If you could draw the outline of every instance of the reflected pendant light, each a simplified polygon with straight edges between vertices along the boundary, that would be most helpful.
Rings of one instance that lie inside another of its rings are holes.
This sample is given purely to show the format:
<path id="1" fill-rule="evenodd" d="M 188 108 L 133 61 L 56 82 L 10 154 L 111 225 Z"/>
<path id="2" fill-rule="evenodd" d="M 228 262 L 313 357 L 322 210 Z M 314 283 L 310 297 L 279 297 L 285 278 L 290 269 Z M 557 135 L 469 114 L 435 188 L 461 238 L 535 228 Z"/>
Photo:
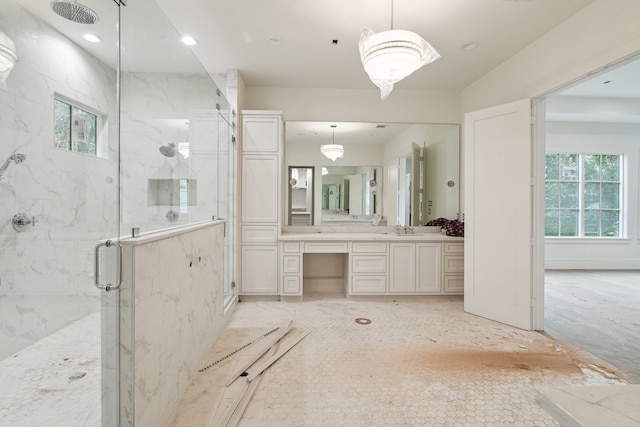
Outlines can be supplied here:
<path id="1" fill-rule="evenodd" d="M 393 30 L 393 0 L 391 4 L 391 30 L 377 33 L 369 28 L 364 28 L 359 41 L 359 48 L 361 60 L 365 70 L 373 83 L 380 88 L 382 100 L 386 99 L 393 89 L 394 84 L 408 76 L 421 67 L 440 58 L 439 53 L 426 41 L 420 36 L 414 32 L 402 30 Z"/>
<path id="2" fill-rule="evenodd" d="M 343 146 L 339 144 L 335 144 L 335 129 L 338 125 L 330 125 L 333 131 L 332 144 L 322 145 L 321 146 L 320 150 L 322 154 L 333 161 L 343 156 L 344 152 Z"/>

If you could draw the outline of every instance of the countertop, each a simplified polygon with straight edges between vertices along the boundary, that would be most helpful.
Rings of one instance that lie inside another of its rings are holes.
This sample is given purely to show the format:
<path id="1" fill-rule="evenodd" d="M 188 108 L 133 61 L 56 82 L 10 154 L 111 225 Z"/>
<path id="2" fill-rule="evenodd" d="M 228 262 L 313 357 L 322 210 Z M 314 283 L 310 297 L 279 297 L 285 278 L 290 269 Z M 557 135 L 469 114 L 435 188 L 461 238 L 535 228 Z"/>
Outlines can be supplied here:
<path id="1" fill-rule="evenodd" d="M 324 227 L 292 227 L 285 227 L 278 239 L 282 241 L 390 241 L 415 241 L 430 242 L 453 241 L 463 242 L 465 238 L 459 237 L 448 236 L 441 233 L 438 227 L 412 227 L 414 234 L 396 234 L 396 227 Z"/>

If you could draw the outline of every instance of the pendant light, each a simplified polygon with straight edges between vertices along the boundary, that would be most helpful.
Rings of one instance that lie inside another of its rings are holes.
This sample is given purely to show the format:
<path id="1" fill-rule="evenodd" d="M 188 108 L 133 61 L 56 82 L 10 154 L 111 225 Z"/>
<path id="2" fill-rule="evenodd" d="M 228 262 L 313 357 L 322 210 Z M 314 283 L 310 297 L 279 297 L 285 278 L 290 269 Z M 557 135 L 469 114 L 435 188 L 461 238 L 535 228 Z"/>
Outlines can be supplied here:
<path id="1" fill-rule="evenodd" d="M 391 30 L 377 33 L 369 28 L 364 28 L 359 41 L 359 48 L 361 60 L 365 70 L 373 83 L 380 88 L 382 100 L 386 99 L 393 89 L 394 84 L 408 76 L 421 67 L 440 58 L 439 53 L 426 41 L 416 33 L 409 31 L 393 29 L 393 0 L 391 0 Z"/>
<path id="2" fill-rule="evenodd" d="M 330 125 L 333 131 L 332 144 L 322 145 L 321 146 L 320 150 L 323 155 L 335 162 L 337 158 L 343 157 L 344 151 L 343 146 L 339 144 L 335 144 L 335 129 L 338 125 Z"/>

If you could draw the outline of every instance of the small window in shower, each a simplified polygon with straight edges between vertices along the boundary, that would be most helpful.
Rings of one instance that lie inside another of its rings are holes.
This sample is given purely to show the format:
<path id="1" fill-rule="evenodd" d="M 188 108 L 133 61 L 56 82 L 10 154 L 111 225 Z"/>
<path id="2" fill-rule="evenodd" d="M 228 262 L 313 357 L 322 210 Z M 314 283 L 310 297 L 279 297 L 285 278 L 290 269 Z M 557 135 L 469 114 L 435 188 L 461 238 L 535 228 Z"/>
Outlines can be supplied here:
<path id="1" fill-rule="evenodd" d="M 94 156 L 98 156 L 98 152 L 99 130 L 101 122 L 101 116 L 91 112 L 85 107 L 81 107 L 66 99 L 62 99 L 57 96 L 54 99 L 54 144 L 56 148 Z"/>

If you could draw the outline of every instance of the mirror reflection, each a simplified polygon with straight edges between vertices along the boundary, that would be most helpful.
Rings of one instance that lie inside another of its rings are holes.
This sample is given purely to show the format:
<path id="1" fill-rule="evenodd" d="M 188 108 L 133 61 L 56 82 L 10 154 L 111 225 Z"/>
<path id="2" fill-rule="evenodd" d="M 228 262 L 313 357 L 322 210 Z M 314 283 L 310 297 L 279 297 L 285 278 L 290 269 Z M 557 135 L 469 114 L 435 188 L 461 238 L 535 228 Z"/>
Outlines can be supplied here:
<path id="1" fill-rule="evenodd" d="M 441 217 L 455 219 L 459 211 L 459 124 L 402 124 L 355 122 L 315 122 L 289 121 L 286 125 L 286 167 L 301 165 L 314 168 L 312 185 L 313 191 L 309 217 L 312 225 L 425 225 L 429 220 Z M 342 149 L 341 155 L 334 159 L 322 154 L 322 145 L 339 145 Z M 285 204 L 287 211 L 287 225 L 293 225 L 291 194 Z"/>
<path id="2" fill-rule="evenodd" d="M 331 224 L 336 225 L 359 223 L 368 223 L 379 222 L 382 211 L 382 167 L 350 167 L 328 166 L 323 168 L 322 183 L 322 224 L 327 225 Z"/>

